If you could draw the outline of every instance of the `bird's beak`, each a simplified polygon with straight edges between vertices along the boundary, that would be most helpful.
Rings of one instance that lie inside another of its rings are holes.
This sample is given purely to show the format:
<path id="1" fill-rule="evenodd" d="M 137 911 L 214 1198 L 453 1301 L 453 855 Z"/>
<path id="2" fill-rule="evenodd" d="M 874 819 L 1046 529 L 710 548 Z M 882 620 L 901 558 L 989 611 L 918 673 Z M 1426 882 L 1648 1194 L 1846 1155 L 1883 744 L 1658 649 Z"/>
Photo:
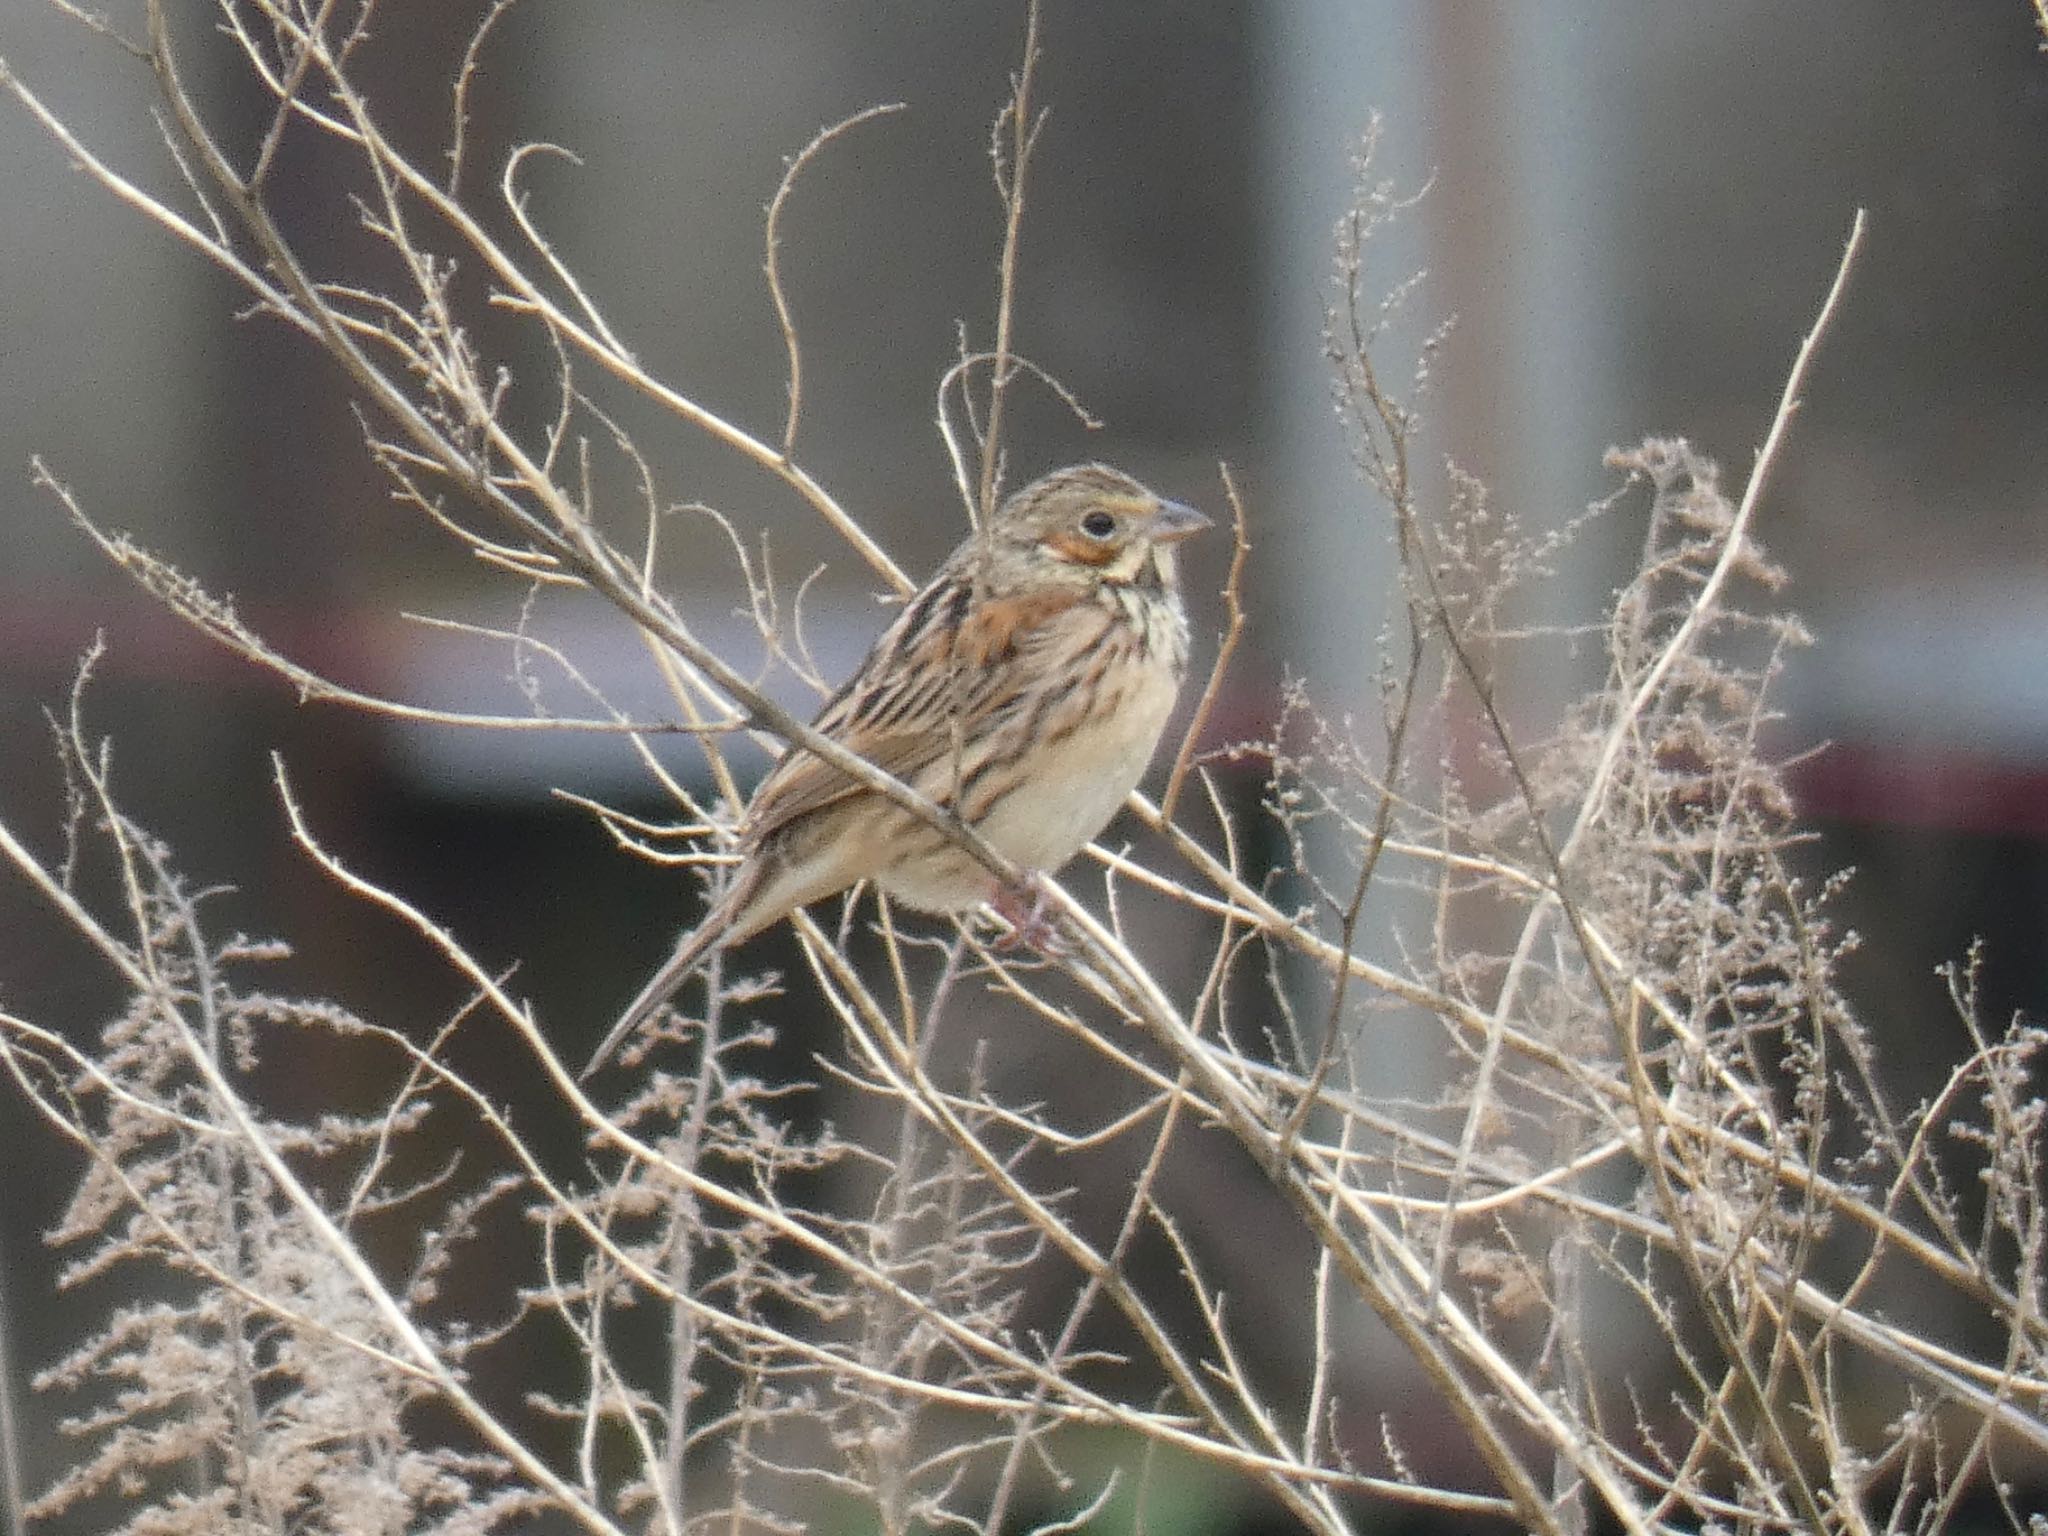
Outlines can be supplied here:
<path id="1" fill-rule="evenodd" d="M 1175 501 L 1163 500 L 1158 503 L 1149 531 L 1151 538 L 1159 542 L 1178 542 L 1212 526 L 1212 520 L 1191 506 Z"/>

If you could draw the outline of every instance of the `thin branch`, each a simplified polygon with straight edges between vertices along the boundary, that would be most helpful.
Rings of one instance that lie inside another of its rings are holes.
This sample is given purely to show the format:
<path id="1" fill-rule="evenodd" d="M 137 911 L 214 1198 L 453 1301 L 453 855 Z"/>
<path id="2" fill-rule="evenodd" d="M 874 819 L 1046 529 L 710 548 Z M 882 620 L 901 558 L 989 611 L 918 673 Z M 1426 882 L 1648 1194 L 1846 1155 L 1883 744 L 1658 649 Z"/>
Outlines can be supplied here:
<path id="1" fill-rule="evenodd" d="M 1187 775 L 1192 765 L 1245 628 L 1246 617 L 1242 603 L 1242 580 L 1245 562 L 1250 552 L 1245 511 L 1235 479 L 1227 463 L 1218 467 L 1232 511 L 1233 551 L 1222 593 L 1228 620 L 1211 671 L 1191 717 L 1159 801 L 1158 816 L 1170 822 Z"/>
<path id="2" fill-rule="evenodd" d="M 991 152 L 996 189 L 1005 209 L 1005 232 L 999 267 L 996 335 L 977 493 L 971 506 L 977 525 L 985 525 L 995 512 L 1000 488 L 1002 452 L 1001 432 L 1004 403 L 1013 370 L 1013 335 L 1018 259 L 1030 157 L 1042 119 L 1032 106 L 1031 93 L 1040 54 L 1038 0 L 1027 0 L 1026 31 L 1020 64 L 1012 79 L 1011 97 L 993 130 Z"/>
<path id="3" fill-rule="evenodd" d="M 796 156 L 787 161 L 785 171 L 765 212 L 763 268 L 785 350 L 787 410 L 780 447 L 785 461 L 793 453 L 802 409 L 802 361 L 798 336 L 780 272 L 780 219 L 800 174 L 830 144 L 866 122 L 905 110 L 904 102 L 873 105 L 819 131 Z"/>

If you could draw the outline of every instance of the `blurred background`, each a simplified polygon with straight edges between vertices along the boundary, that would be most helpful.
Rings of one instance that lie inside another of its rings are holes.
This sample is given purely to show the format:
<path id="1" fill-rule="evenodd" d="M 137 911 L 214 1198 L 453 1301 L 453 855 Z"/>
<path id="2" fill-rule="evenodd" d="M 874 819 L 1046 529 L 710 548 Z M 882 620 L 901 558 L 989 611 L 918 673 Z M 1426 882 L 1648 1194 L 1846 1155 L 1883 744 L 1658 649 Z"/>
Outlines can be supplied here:
<path id="1" fill-rule="evenodd" d="M 1017 339 L 1104 423 L 1090 432 L 1037 391 L 1017 395 L 1012 480 L 1082 457 L 1115 461 L 1166 493 L 1223 512 L 1218 460 L 1237 468 L 1252 518 L 1252 628 L 1213 737 L 1245 738 L 1272 722 L 1280 679 L 1299 672 L 1331 713 L 1375 708 L 1374 645 L 1387 613 L 1388 541 L 1333 415 L 1321 341 L 1337 223 L 1371 112 L 1384 114 L 1377 174 L 1430 193 L 1373 261 L 1382 287 L 1428 272 L 1386 371 L 1404 378 L 1417 336 L 1456 315 L 1426 409 L 1429 449 L 1488 480 L 1500 507 L 1550 528 L 1613 488 L 1601 452 L 1657 432 L 1687 435 L 1741 483 L 1860 206 L 1869 242 L 1759 523 L 1819 643 L 1792 664 L 1785 749 L 1823 746 L 1797 772 L 1815 870 L 1855 865 L 1841 918 L 1865 937 L 1848 981 L 1910 1100 L 1964 1045 L 1935 969 L 1982 935 L 1986 1017 L 2048 1010 L 2048 68 L 2023 0 L 1832 7 L 1587 3 L 1487 7 L 1314 0 L 1046 0 L 1038 100 L 1050 110 L 1029 187 Z M 46 849 L 58 839 L 63 794 L 46 723 L 96 632 L 110 647 L 88 705 L 130 813 L 171 841 L 195 883 L 234 885 L 215 921 L 291 940 L 289 986 L 424 1035 L 459 993 L 390 923 L 343 900 L 289 847 L 268 775 L 279 751 L 331 846 L 447 924 L 490 964 L 511 963 L 574 1057 L 596 1038 L 693 909 L 685 883 L 624 856 L 551 785 L 659 812 L 653 789 L 618 742 L 433 732 L 313 707 L 183 629 L 100 558 L 26 472 L 39 453 L 103 524 L 128 530 L 221 593 L 294 659 L 355 685 L 451 707 L 521 708 L 507 648 L 409 624 L 408 611 L 510 624 L 518 602 L 389 499 L 333 372 L 170 237 L 103 193 L 10 100 L 0 120 L 0 818 Z M 531 3 L 500 25 L 473 90 L 473 194 L 492 198 L 504 146 L 544 138 L 578 153 L 529 167 L 534 209 L 613 326 L 656 374 L 764 436 L 780 429 L 784 360 L 761 276 L 762 212 L 785 163 L 821 125 L 879 101 L 908 104 L 831 149 L 800 185 L 784 226 L 783 267 L 806 352 L 801 460 L 921 578 L 963 531 L 933 404 L 961 325 L 990 341 L 1000 220 L 985 148 L 1023 38 L 1020 5 Z M 670 502 L 707 502 L 770 543 L 785 581 L 830 562 L 806 609 L 813 650 L 835 680 L 887 619 L 870 580 L 779 484 L 652 412 L 627 421 Z M 0 56 L 102 156 L 173 194 L 145 69 L 36 0 L 8 0 Z M 444 86 L 482 4 L 388 6 L 360 73 L 380 111 L 430 160 L 445 141 Z M 0 880 L 0 1003 L 83 1036 L 114 997 L 108 982 L 13 881 Z M 660 708 L 645 656 L 620 620 L 566 611 L 546 623 L 625 703 Z M 1556 617 L 1591 617 L 1631 566 L 1641 528 L 1606 519 L 1548 594 Z M 0 1180 L 9 1285 L 48 1289 L 37 1245 L 70 1175 Z M 300 136 L 282 166 L 303 240 L 358 240 L 329 194 L 335 162 Z M 674 534 L 664 580 L 713 631 L 739 603 L 729 562 Z M 251 133 L 262 122 L 195 3 L 184 36 L 205 93 Z M 1214 643 L 1226 540 L 1189 557 L 1203 656 Z M 15 1311 L 16 1354 L 42 1365 L 76 1336 L 63 1312 Z M 546 356 L 507 338 L 517 414 L 546 412 Z M 327 1102 L 335 1084 L 272 1062 L 282 1108 Z M 1528 679 L 1562 698 L 1586 678 Z M 1049 1072 L 1019 1040 L 1013 1070 Z"/>

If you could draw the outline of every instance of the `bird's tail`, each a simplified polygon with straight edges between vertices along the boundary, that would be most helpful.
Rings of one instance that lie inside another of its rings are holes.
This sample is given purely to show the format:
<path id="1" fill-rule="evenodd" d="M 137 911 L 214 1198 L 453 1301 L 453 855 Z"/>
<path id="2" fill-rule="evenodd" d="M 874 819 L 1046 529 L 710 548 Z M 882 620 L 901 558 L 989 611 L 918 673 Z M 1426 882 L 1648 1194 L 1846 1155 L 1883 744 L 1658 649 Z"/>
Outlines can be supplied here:
<path id="1" fill-rule="evenodd" d="M 656 972 L 618 1020 L 579 1074 L 579 1081 L 588 1080 L 634 1031 L 654 1015 L 680 988 L 704 957 L 730 935 L 731 925 L 724 912 L 715 911 L 704 922 L 683 937 L 673 954 Z"/>
<path id="2" fill-rule="evenodd" d="M 686 935 L 609 1032 L 578 1077 L 587 1080 L 629 1036 L 669 1000 L 710 951 L 742 943 L 806 903 L 845 888 L 854 878 L 832 860 L 805 859 L 792 867 L 785 848 L 775 845 L 758 851 L 744 863 L 735 883 L 717 901 L 702 923 Z"/>

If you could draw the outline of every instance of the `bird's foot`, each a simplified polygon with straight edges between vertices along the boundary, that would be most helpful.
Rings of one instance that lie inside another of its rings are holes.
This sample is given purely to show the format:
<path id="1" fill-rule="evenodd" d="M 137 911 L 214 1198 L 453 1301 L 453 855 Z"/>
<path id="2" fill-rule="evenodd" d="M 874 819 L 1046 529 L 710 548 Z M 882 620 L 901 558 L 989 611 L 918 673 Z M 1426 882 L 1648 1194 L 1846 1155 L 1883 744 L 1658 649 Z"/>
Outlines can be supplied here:
<path id="1" fill-rule="evenodd" d="M 999 887 L 992 901 L 993 908 L 1008 926 L 1008 932 L 996 939 L 993 946 L 998 952 L 1026 948 L 1042 956 L 1050 957 L 1062 952 L 1058 932 L 1050 913 L 1050 899 L 1040 876 L 1033 871 L 1017 884 Z"/>

